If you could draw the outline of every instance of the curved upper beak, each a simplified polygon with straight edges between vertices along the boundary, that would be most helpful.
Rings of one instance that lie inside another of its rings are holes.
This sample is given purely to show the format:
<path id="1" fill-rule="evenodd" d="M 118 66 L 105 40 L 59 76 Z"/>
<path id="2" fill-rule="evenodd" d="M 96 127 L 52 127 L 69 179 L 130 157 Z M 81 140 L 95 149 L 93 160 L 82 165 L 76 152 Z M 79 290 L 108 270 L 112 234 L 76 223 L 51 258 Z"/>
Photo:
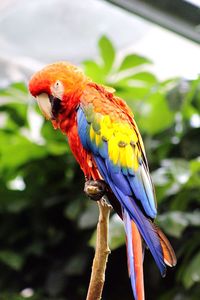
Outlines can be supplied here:
<path id="1" fill-rule="evenodd" d="M 37 101 L 40 109 L 43 114 L 47 120 L 49 120 L 53 118 L 52 110 L 52 106 L 49 99 L 48 95 L 45 93 L 43 93 L 36 97 L 36 99 Z"/>

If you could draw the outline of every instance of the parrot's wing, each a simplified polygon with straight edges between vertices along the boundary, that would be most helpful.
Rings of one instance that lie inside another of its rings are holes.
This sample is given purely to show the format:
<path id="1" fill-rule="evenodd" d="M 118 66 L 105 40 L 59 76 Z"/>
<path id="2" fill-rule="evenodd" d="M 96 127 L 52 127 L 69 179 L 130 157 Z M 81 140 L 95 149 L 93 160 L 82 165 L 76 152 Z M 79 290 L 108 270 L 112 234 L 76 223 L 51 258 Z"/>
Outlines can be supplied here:
<path id="1" fill-rule="evenodd" d="M 129 113 L 127 106 L 123 107 L 124 102 L 119 102 L 118 98 L 112 102 L 112 98 L 108 100 L 106 96 L 102 98 L 96 94 L 92 99 L 90 94 L 88 99 L 83 98 L 77 112 L 78 133 L 84 148 L 91 152 L 100 173 L 104 180 L 110 187 L 122 206 L 122 210 L 128 213 L 137 226 L 139 231 L 150 250 L 159 268 L 162 275 L 164 276 L 166 268 L 160 241 L 153 224 L 148 218 L 154 218 L 156 215 L 156 203 L 153 188 L 148 169 L 142 143 L 141 138 L 132 117 Z"/>
<path id="2" fill-rule="evenodd" d="M 147 216 L 153 219 L 157 213 L 157 208 L 154 190 L 150 177 L 142 140 L 133 118 L 130 114 L 130 111 L 126 111 L 127 107 L 118 104 L 125 104 L 119 102 L 110 103 L 111 107 L 106 114 L 105 108 L 107 99 L 101 103 L 102 108 L 98 110 L 98 99 L 94 97 L 94 101 L 88 104 L 83 102 L 78 111 L 78 123 L 79 135 L 82 143 L 85 148 L 92 153 L 102 176 L 108 184 L 111 180 L 116 186 L 116 187 L 126 195 L 131 197 L 132 201 L 136 201 L 138 205 L 142 208 Z M 110 109 L 113 113 L 109 113 Z"/>

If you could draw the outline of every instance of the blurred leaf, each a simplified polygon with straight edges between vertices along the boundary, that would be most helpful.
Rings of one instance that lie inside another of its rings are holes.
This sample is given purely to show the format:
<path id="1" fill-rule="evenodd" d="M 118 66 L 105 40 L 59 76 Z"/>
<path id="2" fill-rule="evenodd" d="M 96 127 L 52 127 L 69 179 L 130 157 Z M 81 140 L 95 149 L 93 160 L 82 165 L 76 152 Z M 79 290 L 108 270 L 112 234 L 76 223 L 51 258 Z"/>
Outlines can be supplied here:
<path id="1" fill-rule="evenodd" d="M 190 172 L 190 166 L 188 161 L 181 159 L 172 159 L 170 163 L 170 169 L 175 178 L 181 183 L 186 183 L 188 179 L 189 178 L 191 173 Z M 165 162 L 167 166 L 168 164 L 167 160 L 166 159 Z"/>
<path id="2" fill-rule="evenodd" d="M 103 84 L 105 81 L 105 75 L 101 67 L 94 61 L 90 60 L 87 60 L 82 63 L 82 66 L 83 64 L 85 74 L 89 77 L 94 81 L 100 84 Z"/>
<path id="3" fill-rule="evenodd" d="M 166 159 L 161 162 L 161 164 L 162 166 L 167 169 L 176 180 L 178 182 L 181 184 L 185 184 L 188 180 L 190 176 L 191 175 L 189 162 L 185 161 L 187 160 L 179 159 Z"/>
<path id="4" fill-rule="evenodd" d="M 190 166 L 192 173 L 198 174 L 200 171 L 200 159 L 198 158 L 194 160 L 193 159 L 190 163 Z"/>
<path id="5" fill-rule="evenodd" d="M 12 251 L 8 250 L 1 250 L 0 253 L 0 261 L 4 263 L 16 271 L 21 269 L 23 265 L 24 260 L 22 255 L 20 255 Z"/>
<path id="6" fill-rule="evenodd" d="M 146 132 L 150 134 L 155 134 L 161 132 L 172 125 L 174 118 L 174 112 L 170 111 L 165 98 L 161 93 L 157 92 L 157 93 L 150 95 L 149 94 L 148 100 L 145 105 L 141 108 L 141 118 L 137 121 L 139 121 L 139 126 Z"/>
<path id="7" fill-rule="evenodd" d="M 23 103 L 19 103 L 11 102 L 13 103 L 8 103 L 1 106 L 0 107 L 0 112 L 6 112 L 9 117 L 9 123 L 13 122 L 12 123 L 12 128 L 14 124 L 15 129 L 17 127 L 28 126 L 27 119 L 27 105 L 26 105 Z M 7 128 L 9 127 L 8 124 L 8 120 L 7 123 Z M 17 109 L 16 111 L 16 107 L 17 105 Z"/>
<path id="8" fill-rule="evenodd" d="M 157 220 L 160 225 L 165 231 L 167 233 L 172 236 L 179 238 L 182 234 L 186 227 L 191 226 L 200 226 L 200 213 L 199 211 L 195 211 L 191 213 L 179 212 L 180 211 L 165 213 L 157 217 Z"/>
<path id="9" fill-rule="evenodd" d="M 119 68 L 119 71 L 121 71 L 136 67 L 146 64 L 151 64 L 152 62 L 148 59 L 144 57 L 134 54 L 130 54 L 126 56 L 123 60 Z"/>
<path id="10" fill-rule="evenodd" d="M 111 250 L 113 250 L 123 245 L 125 242 L 124 226 L 122 221 L 121 220 L 117 215 L 118 214 L 114 214 L 110 219 L 109 226 L 109 246 Z M 96 231 L 95 231 L 92 236 L 88 244 L 94 248 L 95 248 L 96 244 Z"/>
<path id="11" fill-rule="evenodd" d="M 88 205 L 86 209 L 84 211 L 80 216 L 78 222 L 79 228 L 84 229 L 92 228 L 97 224 L 98 220 L 98 208 L 96 203 L 91 201 Z"/>
<path id="12" fill-rule="evenodd" d="M 154 84 L 158 82 L 158 81 L 155 75 L 149 72 L 138 72 L 140 73 L 135 73 L 137 74 L 132 75 L 132 79 L 135 79 L 136 80 L 145 82 L 149 84 Z"/>
<path id="13" fill-rule="evenodd" d="M 0 134 L 0 138 L 1 142 L 0 147 L 0 162 L 2 171 L 4 169 L 15 168 L 23 164 L 31 159 L 39 158 L 44 157 L 46 153 L 46 149 L 43 147 L 35 144 L 30 141 L 18 133 L 17 132 L 13 135 L 2 131 Z"/>
<path id="14" fill-rule="evenodd" d="M 125 244 L 125 238 L 124 225 L 122 221 L 117 214 L 115 214 L 110 218 L 109 229 L 109 246 L 111 250 L 113 250 Z"/>
<path id="15" fill-rule="evenodd" d="M 30 205 L 29 201 L 30 200 L 25 197 L 24 196 L 22 192 L 18 191 L 12 191 L 5 193 L 0 190 L 1 194 L 0 205 L 0 211 L 5 212 L 3 213 L 7 212 L 15 214 L 19 213 L 23 210 Z"/>
<path id="16" fill-rule="evenodd" d="M 114 85 L 112 86 L 117 90 L 117 95 L 121 97 L 122 99 L 126 99 L 126 102 L 128 102 L 128 104 L 132 109 L 134 112 L 136 108 L 136 102 L 135 104 L 134 100 L 139 100 L 143 99 L 149 94 L 150 90 L 148 86 L 142 86 L 144 87 L 138 86 L 131 87 L 127 85 L 125 86 L 118 85 L 120 86 Z M 145 103 L 143 103 L 143 108 L 145 105 Z"/>
<path id="17" fill-rule="evenodd" d="M 191 261 L 187 267 L 184 274 L 183 275 L 183 281 L 184 285 L 187 289 L 191 288 L 192 285 L 198 282 L 200 282 L 200 253 L 199 251 Z"/>
<path id="18" fill-rule="evenodd" d="M 120 86 L 132 86 L 133 88 L 136 87 L 136 88 L 139 87 L 151 86 L 157 83 L 158 83 L 158 81 L 156 77 L 152 73 L 148 72 L 138 72 L 140 73 L 136 73 L 126 76 L 124 76 L 120 79 L 115 82 L 115 85 Z"/>
<path id="19" fill-rule="evenodd" d="M 1 97 L 3 101 L 1 101 L 0 106 L 2 103 L 5 104 L 5 101 L 13 102 L 17 102 L 16 101 L 21 103 L 23 102 L 27 103 L 28 97 L 29 99 L 28 90 L 26 84 L 23 82 L 17 82 L 9 85 L 5 88 L 0 89 L 0 97 Z"/>
<path id="20" fill-rule="evenodd" d="M 153 176 L 154 182 L 157 186 L 161 186 L 163 188 L 162 191 L 162 197 L 164 197 L 176 194 L 182 190 L 185 186 L 189 180 L 191 175 L 189 163 L 186 161 L 182 159 L 165 159 L 161 161 L 161 165 L 162 167 L 153 172 Z M 181 209 L 180 205 L 179 208 Z"/>
<path id="21" fill-rule="evenodd" d="M 82 209 L 81 202 L 85 200 L 80 199 L 82 200 L 77 199 L 75 200 L 74 200 L 68 204 L 64 211 L 64 216 L 70 220 L 74 220 L 74 221 L 78 220 L 79 214 L 81 213 Z"/>
<path id="22" fill-rule="evenodd" d="M 186 119 L 189 119 L 192 115 L 193 114 L 194 114 L 199 111 L 196 111 L 193 105 L 192 101 L 194 98 L 196 94 L 196 92 L 198 88 L 199 85 L 200 87 L 200 77 L 199 77 L 195 80 L 191 81 L 190 85 L 189 86 L 188 90 L 185 96 L 183 105 L 182 109 L 183 115 Z"/>
<path id="23" fill-rule="evenodd" d="M 26 84 L 23 82 L 15 82 L 11 84 L 10 87 L 17 90 L 22 92 L 26 94 L 28 93 L 28 89 Z"/>
<path id="24" fill-rule="evenodd" d="M 113 65 L 115 58 L 115 50 L 111 42 L 106 36 L 102 36 L 99 40 L 98 44 L 101 57 L 102 57 L 104 65 L 104 70 L 107 75 L 110 71 Z"/>
<path id="25" fill-rule="evenodd" d="M 70 259 L 65 268 L 65 273 L 68 273 L 66 274 L 74 276 L 77 275 L 82 275 L 86 265 L 86 261 L 84 256 L 81 254 L 77 254 L 79 255 L 76 255 L 71 258 Z"/>

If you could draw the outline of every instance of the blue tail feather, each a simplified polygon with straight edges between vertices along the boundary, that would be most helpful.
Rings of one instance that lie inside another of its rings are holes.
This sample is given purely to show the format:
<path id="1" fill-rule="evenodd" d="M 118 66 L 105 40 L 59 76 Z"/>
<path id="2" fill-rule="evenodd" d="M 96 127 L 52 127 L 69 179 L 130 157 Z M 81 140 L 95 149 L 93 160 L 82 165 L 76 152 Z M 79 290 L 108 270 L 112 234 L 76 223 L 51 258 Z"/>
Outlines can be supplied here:
<path id="1" fill-rule="evenodd" d="M 124 215 L 123 213 L 124 219 L 123 217 L 125 228 L 127 240 L 127 255 L 128 259 L 129 275 L 131 280 L 131 284 L 133 291 L 135 300 L 137 300 L 136 282 L 134 267 L 134 259 L 132 241 L 132 237 L 131 224 L 131 220 L 129 215 L 126 210 L 125 212 L 124 210 Z"/>

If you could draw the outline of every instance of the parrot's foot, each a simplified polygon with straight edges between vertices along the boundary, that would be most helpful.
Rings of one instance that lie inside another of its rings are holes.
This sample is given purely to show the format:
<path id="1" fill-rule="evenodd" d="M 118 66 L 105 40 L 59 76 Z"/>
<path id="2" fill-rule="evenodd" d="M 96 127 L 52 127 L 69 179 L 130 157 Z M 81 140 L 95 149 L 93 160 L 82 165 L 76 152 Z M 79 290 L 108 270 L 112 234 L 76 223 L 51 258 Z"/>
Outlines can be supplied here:
<path id="1" fill-rule="evenodd" d="M 88 197 L 95 201 L 98 201 L 105 195 L 106 191 L 106 183 L 102 180 L 89 180 L 85 182 L 84 191 Z"/>

